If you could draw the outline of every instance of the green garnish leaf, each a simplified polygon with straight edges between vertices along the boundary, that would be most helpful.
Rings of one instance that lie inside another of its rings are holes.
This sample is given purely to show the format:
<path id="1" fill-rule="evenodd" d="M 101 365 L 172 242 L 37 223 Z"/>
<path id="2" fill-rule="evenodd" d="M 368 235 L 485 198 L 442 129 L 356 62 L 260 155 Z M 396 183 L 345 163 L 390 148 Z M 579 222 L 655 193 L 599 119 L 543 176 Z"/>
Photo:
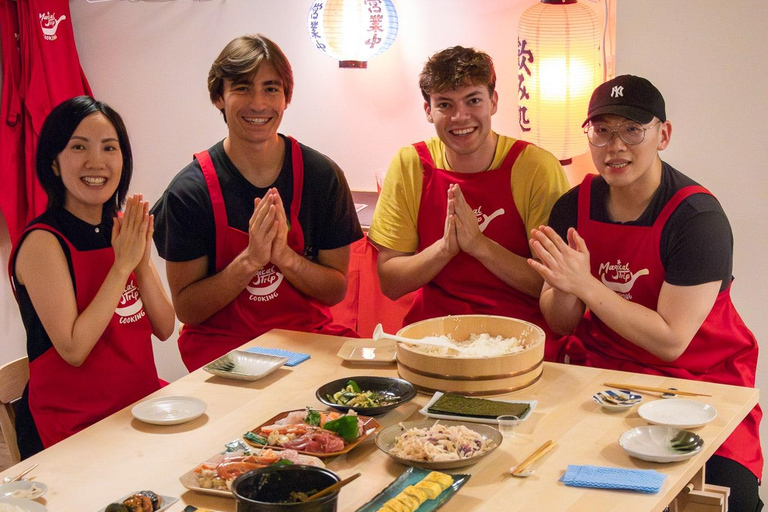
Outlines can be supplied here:
<path id="1" fill-rule="evenodd" d="M 268 442 L 267 438 L 258 434 L 249 431 L 244 434 L 243 437 L 248 440 L 261 445 L 266 445 Z"/>
<path id="2" fill-rule="evenodd" d="M 308 406 L 307 411 L 307 415 L 304 420 L 308 425 L 318 426 L 320 425 L 321 417 L 320 413 L 317 411 L 311 410 Z"/>
<path id="3" fill-rule="evenodd" d="M 291 465 L 295 464 L 291 461 L 286 459 L 281 459 L 276 462 L 275 462 L 269 465 L 272 466 L 282 466 Z"/>
<path id="4" fill-rule="evenodd" d="M 327 430 L 332 431 L 338 434 L 348 443 L 356 440 L 358 436 L 357 416 L 352 416 L 348 415 L 346 416 L 342 416 L 334 420 L 326 422 L 323 428 Z"/>

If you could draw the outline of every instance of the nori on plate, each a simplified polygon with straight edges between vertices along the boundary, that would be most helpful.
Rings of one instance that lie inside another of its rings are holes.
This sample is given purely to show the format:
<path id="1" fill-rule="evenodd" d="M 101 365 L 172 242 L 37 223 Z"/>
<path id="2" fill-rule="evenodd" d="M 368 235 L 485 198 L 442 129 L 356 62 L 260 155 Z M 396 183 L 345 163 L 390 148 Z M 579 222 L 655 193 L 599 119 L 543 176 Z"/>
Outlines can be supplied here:
<path id="1" fill-rule="evenodd" d="M 457 394 L 450 393 L 446 393 L 428 408 L 428 412 L 434 414 L 446 414 L 479 418 L 487 418 L 492 419 L 502 415 L 513 415 L 520 418 L 528 412 L 530 405 L 525 403 L 511 403 L 486 399 L 465 397 Z"/>

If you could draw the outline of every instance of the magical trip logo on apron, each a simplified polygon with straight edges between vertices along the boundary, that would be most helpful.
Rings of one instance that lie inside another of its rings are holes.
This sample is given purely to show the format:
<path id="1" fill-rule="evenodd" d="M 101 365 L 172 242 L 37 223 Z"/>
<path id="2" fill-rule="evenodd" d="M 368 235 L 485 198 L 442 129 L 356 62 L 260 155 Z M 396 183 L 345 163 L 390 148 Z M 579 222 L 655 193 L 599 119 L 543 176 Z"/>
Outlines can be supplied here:
<path id="1" fill-rule="evenodd" d="M 627 300 L 632 300 L 631 290 L 634 284 L 637 279 L 650 273 L 646 267 L 633 273 L 631 269 L 630 263 L 617 260 L 616 263 L 605 262 L 599 264 L 598 274 L 603 284 Z"/>
<path id="2" fill-rule="evenodd" d="M 270 264 L 258 271 L 246 288 L 250 295 L 249 299 L 252 301 L 263 302 L 269 301 L 276 298 L 279 294 L 277 290 L 283 281 L 284 276 L 275 265 Z"/>
<path id="3" fill-rule="evenodd" d="M 140 295 L 139 291 L 134 279 L 130 278 L 121 296 L 115 312 L 118 315 L 120 324 L 126 324 L 133 323 L 143 318 L 146 314 Z"/>

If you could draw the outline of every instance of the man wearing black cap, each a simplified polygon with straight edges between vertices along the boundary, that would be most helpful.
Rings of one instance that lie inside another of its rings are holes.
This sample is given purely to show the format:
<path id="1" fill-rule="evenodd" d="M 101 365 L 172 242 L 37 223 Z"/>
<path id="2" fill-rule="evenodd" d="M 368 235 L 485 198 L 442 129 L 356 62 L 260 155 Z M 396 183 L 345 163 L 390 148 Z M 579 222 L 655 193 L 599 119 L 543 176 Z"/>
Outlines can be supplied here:
<path id="1" fill-rule="evenodd" d="M 660 159 L 659 152 L 669 145 L 672 129 L 661 93 L 647 79 L 625 74 L 599 86 L 592 95 L 585 127 L 593 161 L 600 176 L 588 175 L 581 184 L 564 195 L 552 209 L 548 226 L 532 230 L 531 244 L 538 260 L 529 259 L 529 263 L 545 280 L 539 304 L 551 329 L 564 335 L 559 359 L 589 366 L 754 387 L 758 351 L 756 339 L 738 315 L 730 299 L 733 239 L 730 225 L 718 201 L 707 190 Z M 763 461 L 759 438 L 759 423 L 762 413 L 758 404 L 707 463 L 707 482 L 730 487 L 729 510 L 753 512 L 763 508 L 758 493 Z"/>

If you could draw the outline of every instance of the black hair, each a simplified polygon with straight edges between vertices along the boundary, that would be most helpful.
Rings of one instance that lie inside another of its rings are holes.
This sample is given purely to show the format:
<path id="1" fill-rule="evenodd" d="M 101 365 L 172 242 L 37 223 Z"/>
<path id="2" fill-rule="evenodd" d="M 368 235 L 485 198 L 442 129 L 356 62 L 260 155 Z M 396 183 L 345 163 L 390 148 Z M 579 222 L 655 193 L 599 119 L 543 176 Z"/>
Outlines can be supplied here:
<path id="1" fill-rule="evenodd" d="M 54 173 L 53 167 L 59 154 L 64 150 L 73 134 L 82 121 L 91 114 L 100 113 L 108 119 L 116 130 L 123 160 L 123 165 L 120 181 L 115 192 L 103 206 L 102 219 L 106 220 L 115 216 L 125 202 L 132 175 L 133 160 L 129 137 L 124 123 L 120 115 L 107 104 L 87 96 L 78 96 L 67 100 L 58 105 L 49 113 L 41 129 L 37 147 L 36 160 L 36 172 L 42 187 L 48 195 L 48 209 L 63 207 L 66 193 L 62 179 Z"/>

